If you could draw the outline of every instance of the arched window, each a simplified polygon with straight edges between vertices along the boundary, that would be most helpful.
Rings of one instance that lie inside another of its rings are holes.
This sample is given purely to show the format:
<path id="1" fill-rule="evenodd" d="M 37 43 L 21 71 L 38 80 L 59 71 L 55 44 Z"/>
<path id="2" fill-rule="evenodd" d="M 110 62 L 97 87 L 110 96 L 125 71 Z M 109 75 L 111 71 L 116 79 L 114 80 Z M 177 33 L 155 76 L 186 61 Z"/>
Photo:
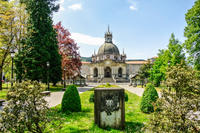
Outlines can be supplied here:
<path id="1" fill-rule="evenodd" d="M 98 69 L 96 68 L 94 68 L 94 77 L 98 77 Z"/>
<path id="2" fill-rule="evenodd" d="M 119 68 L 118 71 L 118 77 L 122 77 L 122 68 Z"/>

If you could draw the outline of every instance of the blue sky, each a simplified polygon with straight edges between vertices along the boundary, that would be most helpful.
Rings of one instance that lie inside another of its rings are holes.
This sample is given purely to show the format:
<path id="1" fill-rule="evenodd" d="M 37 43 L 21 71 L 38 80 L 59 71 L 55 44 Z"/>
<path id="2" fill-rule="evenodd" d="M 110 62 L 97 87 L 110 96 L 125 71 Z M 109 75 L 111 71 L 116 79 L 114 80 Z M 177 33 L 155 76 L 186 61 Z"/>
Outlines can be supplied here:
<path id="1" fill-rule="evenodd" d="M 94 51 L 94 50 L 98 51 L 99 46 L 104 43 L 104 34 L 107 29 L 108 24 L 110 25 L 110 29 L 113 34 L 113 38 L 114 42 L 118 47 L 122 54 L 123 47 L 128 59 L 147 59 L 157 55 L 159 49 L 164 49 L 168 45 L 168 41 L 172 31 L 180 41 L 184 42 L 184 28 L 186 25 L 185 18 L 185 14 L 193 5 L 195 0 L 59 0 L 60 8 L 59 12 L 55 13 L 53 17 L 54 23 L 61 21 L 64 27 L 68 29 L 71 33 L 73 38 L 78 44 L 80 48 L 80 52 L 81 56 L 90 57 Z"/>

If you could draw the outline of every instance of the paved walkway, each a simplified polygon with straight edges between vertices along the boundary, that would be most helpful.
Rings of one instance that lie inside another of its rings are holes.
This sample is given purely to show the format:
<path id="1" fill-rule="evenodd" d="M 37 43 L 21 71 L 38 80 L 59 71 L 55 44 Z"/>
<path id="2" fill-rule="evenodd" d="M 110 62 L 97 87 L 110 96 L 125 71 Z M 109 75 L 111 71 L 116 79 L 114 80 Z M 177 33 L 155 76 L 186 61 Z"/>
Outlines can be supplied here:
<path id="1" fill-rule="evenodd" d="M 117 85 L 129 91 L 130 92 L 135 94 L 139 96 L 142 96 L 144 91 L 144 88 L 140 88 L 127 85 Z M 158 93 L 159 97 L 161 97 L 161 93 L 159 91 Z"/>
<path id="2" fill-rule="evenodd" d="M 53 107 L 59 104 L 61 104 L 62 98 L 64 94 L 64 91 L 59 91 L 61 92 L 52 92 L 50 96 L 45 97 L 45 100 L 48 102 L 49 106 L 49 107 Z M 79 92 L 79 94 L 80 94 L 93 88 L 95 86 L 88 86 L 84 87 L 79 87 L 77 88 Z"/>

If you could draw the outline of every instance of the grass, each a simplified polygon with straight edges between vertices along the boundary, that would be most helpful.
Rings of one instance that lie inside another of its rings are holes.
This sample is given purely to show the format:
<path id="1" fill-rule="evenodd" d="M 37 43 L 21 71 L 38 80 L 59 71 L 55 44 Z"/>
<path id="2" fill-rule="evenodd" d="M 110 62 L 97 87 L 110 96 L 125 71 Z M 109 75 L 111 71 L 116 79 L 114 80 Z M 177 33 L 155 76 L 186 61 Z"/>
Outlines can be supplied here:
<path id="1" fill-rule="evenodd" d="M 108 83 L 106 84 L 102 84 L 95 87 L 91 89 L 90 90 L 90 91 L 94 91 L 95 88 L 118 88 L 120 87 L 116 85 L 112 85 Z"/>
<path id="2" fill-rule="evenodd" d="M 11 84 L 10 83 L 6 84 L 8 83 L 3 83 L 2 87 L 3 89 L 4 90 L 0 90 L 0 99 L 6 99 L 6 96 L 8 91 L 11 87 Z M 51 92 L 55 92 L 62 91 L 63 87 L 63 85 L 59 84 L 55 86 L 54 86 L 50 84 L 50 90 Z M 46 90 L 47 86 L 46 84 L 45 84 L 41 84 L 43 88 L 44 87 Z M 79 87 L 77 84 L 76 87 Z M 68 86 L 67 84 L 66 87 Z"/>
<path id="3" fill-rule="evenodd" d="M 0 99 L 6 99 L 6 94 L 7 96 L 8 89 L 4 89 L 0 91 Z"/>
<path id="4" fill-rule="evenodd" d="M 11 86 L 12 85 L 8 83 L 7 85 L 7 83 L 3 83 L 2 87 L 3 89 L 4 90 L 0 90 L 0 99 L 6 99 L 6 97 L 7 93 Z"/>
<path id="5" fill-rule="evenodd" d="M 162 86 L 158 87 L 155 87 L 155 89 L 159 92 L 163 91 L 162 90 Z M 145 89 L 145 86 L 142 87 L 142 85 L 137 85 L 138 88 L 142 88 Z"/>
<path id="6" fill-rule="evenodd" d="M 98 85 L 98 86 L 94 88 L 116 88 L 120 87 L 116 85 L 112 85 L 108 83 L 106 84 Z"/>
<path id="7" fill-rule="evenodd" d="M 93 103 L 89 103 L 89 96 L 94 92 L 90 91 L 86 91 L 88 92 L 85 92 L 80 95 L 81 99 L 82 108 L 82 112 L 66 113 L 62 113 L 61 110 L 61 105 L 59 105 L 51 109 L 55 112 L 54 115 L 55 116 L 60 118 L 64 120 L 63 121 L 62 128 L 58 129 L 54 129 L 54 132 L 59 133 L 78 132 L 88 132 L 95 133 L 110 132 L 114 133 L 129 132 L 133 133 L 134 132 L 140 132 L 141 129 L 144 125 L 144 123 L 148 122 L 149 116 L 148 114 L 145 114 L 141 112 L 139 107 L 140 103 L 141 97 L 138 96 L 129 92 L 126 93 L 129 95 L 129 101 L 125 103 L 125 119 L 126 123 L 125 124 L 126 126 L 124 131 L 117 130 L 109 128 L 106 130 L 102 129 L 98 127 L 94 124 L 94 105 Z M 49 125 L 48 129 L 52 128 L 54 126 L 50 125 Z"/>
<path id="8" fill-rule="evenodd" d="M 58 84 L 55 86 L 54 86 L 50 84 L 50 90 L 51 92 L 55 92 L 62 91 L 62 90 L 64 87 L 64 85 Z M 47 85 L 43 84 L 44 87 L 47 88 Z M 74 85 L 77 87 L 79 87 L 79 85 Z M 66 89 L 68 86 L 70 85 L 66 85 Z"/>

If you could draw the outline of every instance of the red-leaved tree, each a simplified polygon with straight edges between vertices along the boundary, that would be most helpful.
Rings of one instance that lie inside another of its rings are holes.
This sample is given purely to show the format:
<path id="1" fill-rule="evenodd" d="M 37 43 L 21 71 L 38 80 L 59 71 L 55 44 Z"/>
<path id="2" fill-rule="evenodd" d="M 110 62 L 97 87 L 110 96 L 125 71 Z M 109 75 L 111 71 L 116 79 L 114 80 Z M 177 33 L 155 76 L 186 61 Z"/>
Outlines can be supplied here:
<path id="1" fill-rule="evenodd" d="M 64 75 L 64 67 L 65 69 L 65 75 L 68 79 L 72 79 L 76 76 L 80 74 L 81 62 L 80 54 L 78 52 L 79 47 L 77 45 L 73 39 L 69 37 L 71 36 L 70 32 L 61 25 L 61 22 L 58 22 L 55 26 L 54 24 L 54 29 L 56 29 L 57 33 L 58 44 L 59 48 L 59 52 L 62 57 L 62 65 L 63 77 Z"/>

